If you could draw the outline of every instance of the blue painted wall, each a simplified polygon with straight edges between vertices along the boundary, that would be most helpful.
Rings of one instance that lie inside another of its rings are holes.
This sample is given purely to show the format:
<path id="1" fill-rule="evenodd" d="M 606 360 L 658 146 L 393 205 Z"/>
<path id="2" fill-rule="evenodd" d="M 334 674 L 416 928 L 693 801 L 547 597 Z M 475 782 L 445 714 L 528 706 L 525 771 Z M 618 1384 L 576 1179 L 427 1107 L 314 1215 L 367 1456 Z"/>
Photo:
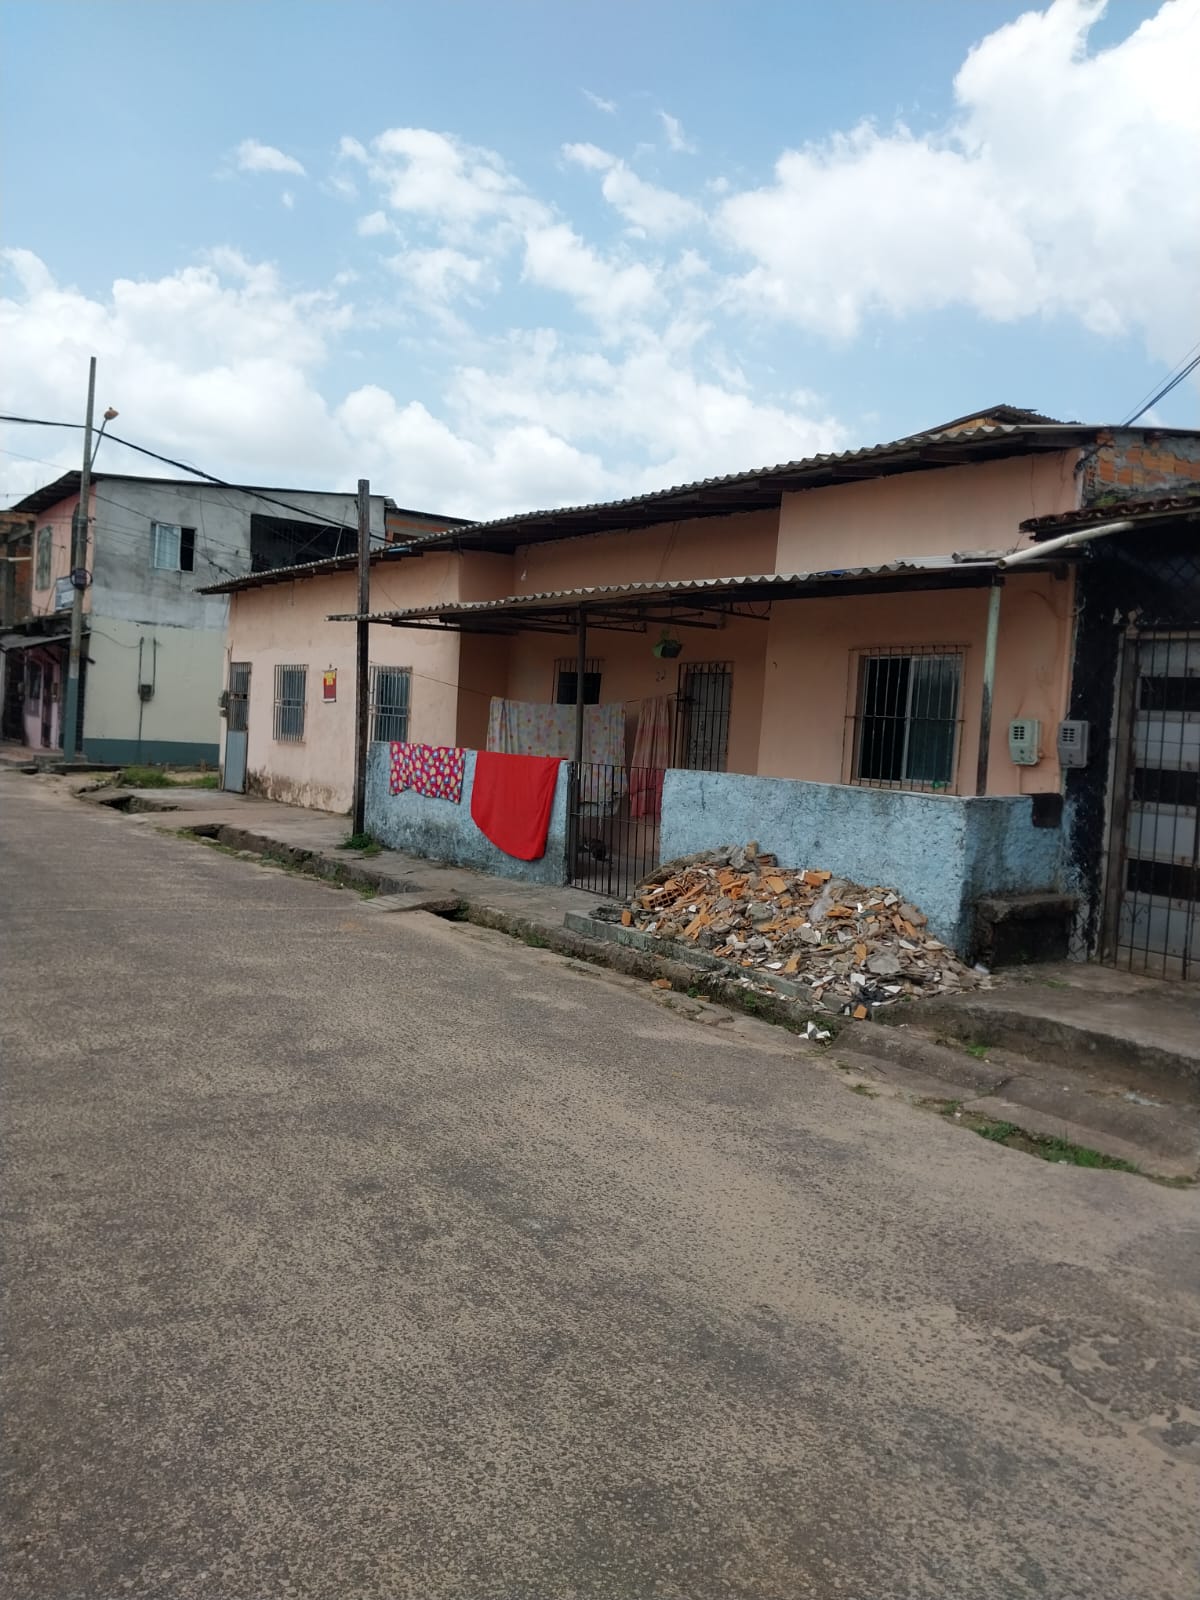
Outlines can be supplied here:
<path id="1" fill-rule="evenodd" d="M 390 750 L 386 744 L 373 744 L 369 750 L 366 805 L 366 826 L 384 845 L 431 859 L 471 867 L 500 876 L 532 882 L 560 885 L 566 881 L 569 763 L 561 763 L 544 857 L 532 862 L 519 861 L 497 849 L 478 828 L 469 813 L 477 752 L 467 750 L 463 792 L 460 804 L 428 798 L 409 790 L 390 795 Z"/>
<path id="2" fill-rule="evenodd" d="M 970 945 L 974 900 L 987 893 L 1033 892 L 1060 887 L 1062 835 L 1058 829 L 1034 829 L 1028 797 L 960 797 L 672 769 L 665 774 L 660 852 L 663 860 L 726 844 L 757 840 L 763 850 L 775 853 L 783 866 L 825 868 L 862 884 L 893 886 L 924 911 L 934 934 L 962 952 Z"/>

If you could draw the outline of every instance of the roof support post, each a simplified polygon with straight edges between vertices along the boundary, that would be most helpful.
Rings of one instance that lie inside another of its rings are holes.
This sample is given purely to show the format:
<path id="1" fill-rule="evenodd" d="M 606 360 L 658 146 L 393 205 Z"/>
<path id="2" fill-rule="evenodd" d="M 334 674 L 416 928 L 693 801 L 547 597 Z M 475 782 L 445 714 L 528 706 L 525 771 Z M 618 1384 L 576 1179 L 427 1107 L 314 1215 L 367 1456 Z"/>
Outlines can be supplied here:
<path id="1" fill-rule="evenodd" d="M 975 794 L 984 795 L 987 789 L 993 703 L 1001 598 L 1003 590 L 1003 579 L 997 577 L 989 588 L 981 699 L 978 758 Z"/>
<path id="2" fill-rule="evenodd" d="M 582 766 L 584 742 L 584 710 L 585 672 L 587 653 L 587 617 L 584 608 L 580 607 L 577 614 L 577 660 L 576 683 L 576 706 L 574 760 L 577 769 Z"/>

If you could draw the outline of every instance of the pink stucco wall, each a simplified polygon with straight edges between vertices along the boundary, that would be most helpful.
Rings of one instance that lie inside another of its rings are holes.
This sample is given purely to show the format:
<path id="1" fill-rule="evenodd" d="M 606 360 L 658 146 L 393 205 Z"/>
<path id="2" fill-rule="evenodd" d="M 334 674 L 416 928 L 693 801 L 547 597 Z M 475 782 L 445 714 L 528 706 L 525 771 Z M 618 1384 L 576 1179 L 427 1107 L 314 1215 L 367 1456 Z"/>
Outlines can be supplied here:
<path id="1" fill-rule="evenodd" d="M 964 648 L 962 716 L 955 789 L 973 794 L 978 751 L 987 595 L 985 589 L 788 601 L 774 605 L 767 648 L 758 772 L 765 775 L 832 783 L 848 781 L 848 719 L 855 711 L 857 653 L 883 646 L 955 645 Z M 1054 748 L 1056 727 L 1066 704 L 1073 595 L 1072 579 L 1013 572 L 1005 585 L 1002 601 L 987 792 L 994 794 L 1034 793 L 1058 789 L 1060 774 Z M 1035 767 L 1017 767 L 1008 759 L 1008 722 L 1020 716 L 1042 720 L 1044 757 Z"/>
<path id="2" fill-rule="evenodd" d="M 356 610 L 356 573 L 345 572 L 231 594 L 226 659 L 251 662 L 247 768 L 251 786 L 274 798 L 333 811 L 349 810 L 353 783 L 355 630 L 353 624 L 328 621 L 329 615 Z M 370 633 L 371 664 L 412 668 L 410 736 L 416 742 L 455 744 L 458 695 L 458 636 L 374 626 Z M 385 610 L 457 598 L 458 558 L 448 554 L 398 562 L 377 563 L 372 567 L 371 610 Z M 304 665 L 308 667 L 305 736 L 302 742 L 278 741 L 273 738 L 274 672 L 276 665 Z M 326 704 L 322 698 L 322 672 L 337 669 L 337 701 Z"/>
<path id="3" fill-rule="evenodd" d="M 1075 509 L 1078 503 L 1077 451 L 1066 451 L 899 475 L 784 495 L 780 512 L 777 566 L 779 572 L 810 572 L 877 564 L 914 556 L 988 550 L 1009 550 L 1027 541 L 1018 528 L 1023 519 Z"/>
<path id="4" fill-rule="evenodd" d="M 728 516 L 664 523 L 644 528 L 520 547 L 513 559 L 513 595 L 583 586 L 704 577 L 722 577 L 759 574 L 774 571 L 779 515 L 773 510 Z"/>
<path id="5" fill-rule="evenodd" d="M 71 526 L 73 514 L 79 499 L 77 494 L 54 505 L 36 519 L 32 547 L 31 608 L 34 615 L 46 615 L 55 612 L 54 593 L 56 581 L 71 571 Z M 37 587 L 37 549 L 41 530 L 48 527 L 52 531 L 52 559 L 49 586 Z M 91 524 L 89 524 L 88 555 L 84 565 L 90 569 L 92 565 L 92 545 Z M 84 593 L 84 610 L 90 610 L 91 594 L 90 589 Z M 91 498 L 93 516 L 95 508 L 94 488 Z"/>

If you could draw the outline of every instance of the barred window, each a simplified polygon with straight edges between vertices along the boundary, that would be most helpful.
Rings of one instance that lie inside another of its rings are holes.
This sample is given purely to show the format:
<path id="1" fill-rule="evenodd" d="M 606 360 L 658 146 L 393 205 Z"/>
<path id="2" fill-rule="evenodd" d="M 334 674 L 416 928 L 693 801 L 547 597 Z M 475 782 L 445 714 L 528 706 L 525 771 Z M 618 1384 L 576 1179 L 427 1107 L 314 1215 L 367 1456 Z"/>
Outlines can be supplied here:
<path id="1" fill-rule="evenodd" d="M 874 648 L 858 653 L 854 703 L 849 714 L 852 755 L 850 781 L 874 786 L 917 789 L 949 789 L 953 788 L 961 722 L 960 712 L 963 653 L 960 648 L 940 645 L 914 649 L 910 646 Z"/>
<path id="2" fill-rule="evenodd" d="M 37 534 L 36 553 L 35 588 L 41 590 L 49 588 L 51 581 L 53 533 L 51 528 L 47 526 L 40 529 Z"/>
<path id="3" fill-rule="evenodd" d="M 679 668 L 676 727 L 677 765 L 693 770 L 724 772 L 726 768 L 731 707 L 733 665 L 729 662 L 705 662 Z"/>
<path id="4" fill-rule="evenodd" d="M 387 666 L 372 666 L 370 682 L 370 737 L 374 742 L 408 742 L 409 715 L 411 695 L 411 669 Z"/>
<path id="5" fill-rule="evenodd" d="M 278 741 L 302 742 L 304 738 L 307 677 L 307 667 L 303 665 L 276 665 L 275 671 L 274 718 L 274 739 Z"/>
<path id="6" fill-rule="evenodd" d="M 578 663 L 577 658 L 559 658 L 554 665 L 554 682 L 555 704 L 577 705 L 577 681 Z M 589 658 L 585 660 L 583 702 L 586 706 L 600 704 L 603 658 Z"/>

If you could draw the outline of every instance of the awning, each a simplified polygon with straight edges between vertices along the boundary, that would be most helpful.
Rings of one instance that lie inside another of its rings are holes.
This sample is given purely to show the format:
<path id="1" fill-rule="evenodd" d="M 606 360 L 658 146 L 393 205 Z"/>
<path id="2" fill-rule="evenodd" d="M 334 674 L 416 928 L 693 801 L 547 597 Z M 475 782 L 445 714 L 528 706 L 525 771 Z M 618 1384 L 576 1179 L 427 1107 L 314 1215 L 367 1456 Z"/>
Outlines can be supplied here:
<path id="1" fill-rule="evenodd" d="M 585 587 L 491 600 L 409 608 L 376 613 L 332 615 L 328 620 L 369 622 L 416 629 L 502 634 L 530 631 L 574 633 L 583 614 L 589 628 L 642 632 L 650 623 L 715 628 L 730 616 L 767 621 L 771 602 L 795 598 L 986 587 L 1000 576 L 999 554 L 984 558 L 926 557 L 873 566 L 802 573 L 649 582 Z"/>
<path id="2" fill-rule="evenodd" d="M 69 641 L 70 633 L 45 635 L 18 633 L 11 633 L 0 636 L 0 650 L 13 650 L 45 646 Z"/>

